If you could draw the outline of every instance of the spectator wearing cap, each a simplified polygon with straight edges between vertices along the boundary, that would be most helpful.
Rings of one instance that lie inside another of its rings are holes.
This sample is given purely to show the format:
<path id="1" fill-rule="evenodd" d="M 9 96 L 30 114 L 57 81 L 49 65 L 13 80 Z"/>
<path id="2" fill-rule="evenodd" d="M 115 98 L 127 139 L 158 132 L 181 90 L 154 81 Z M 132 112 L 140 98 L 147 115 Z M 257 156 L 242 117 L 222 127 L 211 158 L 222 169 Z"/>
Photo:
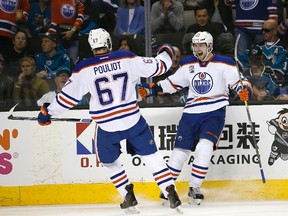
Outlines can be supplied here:
<path id="1" fill-rule="evenodd" d="M 253 91 L 252 98 L 251 100 L 257 101 L 270 100 L 274 100 L 273 96 L 270 93 L 267 89 L 266 86 L 266 82 L 262 76 L 256 75 L 257 76 L 252 76 L 248 78 L 248 79 L 251 84 Z"/>
<path id="2" fill-rule="evenodd" d="M 249 60 L 250 68 L 249 68 L 243 72 L 244 76 L 249 79 L 256 76 L 261 77 L 262 81 L 263 82 L 264 82 L 265 89 L 268 95 L 273 96 L 274 99 L 277 99 L 279 95 L 282 82 L 283 82 L 283 78 L 280 73 L 279 75 L 269 67 L 264 64 L 265 60 L 265 56 L 262 53 L 262 49 L 258 46 L 252 46 L 249 51 L 248 56 L 249 56 Z M 260 78 L 258 79 L 255 80 L 260 80 Z"/>
<path id="3" fill-rule="evenodd" d="M 288 62 L 287 55 L 287 44 L 280 40 L 277 34 L 277 29 L 278 25 L 276 21 L 272 20 L 267 20 L 263 23 L 262 30 L 263 35 L 264 39 L 262 42 L 255 44 L 260 47 L 265 58 L 264 64 L 271 67 L 271 69 L 276 72 L 274 73 L 280 74 L 285 77 L 287 74 L 287 60 Z M 246 49 L 242 55 L 238 55 L 238 58 L 243 69 L 244 70 L 248 68 L 250 68 L 249 57 L 249 52 L 250 48 Z"/>
<path id="4" fill-rule="evenodd" d="M 37 77 L 44 79 L 54 79 L 58 68 L 64 66 L 70 69 L 71 65 L 70 59 L 65 50 L 62 46 L 57 45 L 57 35 L 52 33 L 46 32 L 42 37 L 42 52 L 38 54 L 35 56 L 36 66 L 36 73 Z M 54 84 L 54 82 L 49 82 L 49 84 Z"/>
<path id="5" fill-rule="evenodd" d="M 68 80 L 71 75 L 71 73 L 70 69 L 64 66 L 63 67 L 59 67 L 56 73 L 55 80 L 54 78 L 55 86 L 55 90 L 53 90 L 45 94 L 37 101 L 37 105 L 40 106 L 41 106 L 45 103 L 51 103 L 55 98 L 57 94 L 61 92 L 65 84 Z M 82 98 L 82 100 L 77 104 L 80 105 L 86 105 L 88 104 L 88 100 L 86 96 Z"/>
<path id="6" fill-rule="evenodd" d="M 14 81 L 13 78 L 6 73 L 5 72 L 5 60 L 4 56 L 0 53 L 0 107 L 7 107 L 10 105 L 12 96 L 13 84 Z"/>
<path id="7" fill-rule="evenodd" d="M 37 100 L 45 94 L 50 91 L 50 89 L 48 83 L 44 80 L 40 78 L 35 75 L 35 68 L 36 68 L 34 59 L 31 57 L 23 57 L 20 61 L 21 68 L 21 72 L 18 77 L 18 79 L 14 84 L 13 92 L 12 97 L 14 103 L 18 103 L 21 106 L 36 106 L 37 104 Z"/>
<path id="8" fill-rule="evenodd" d="M 45 103 L 51 103 L 54 99 L 57 93 L 60 93 L 65 84 L 69 78 L 71 74 L 71 73 L 70 69 L 64 66 L 57 68 L 56 74 L 54 80 L 55 86 L 55 90 L 53 90 L 45 94 L 37 101 L 37 105 L 40 106 L 41 106 Z"/>

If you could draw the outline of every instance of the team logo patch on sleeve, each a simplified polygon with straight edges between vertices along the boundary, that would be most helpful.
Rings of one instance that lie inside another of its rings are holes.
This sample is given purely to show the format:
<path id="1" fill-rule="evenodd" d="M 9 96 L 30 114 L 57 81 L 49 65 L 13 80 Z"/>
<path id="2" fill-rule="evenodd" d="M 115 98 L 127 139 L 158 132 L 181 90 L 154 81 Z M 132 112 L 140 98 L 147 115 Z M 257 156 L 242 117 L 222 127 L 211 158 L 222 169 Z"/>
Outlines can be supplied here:
<path id="1" fill-rule="evenodd" d="M 189 73 L 194 73 L 194 65 L 190 65 L 188 71 L 189 69 Z"/>

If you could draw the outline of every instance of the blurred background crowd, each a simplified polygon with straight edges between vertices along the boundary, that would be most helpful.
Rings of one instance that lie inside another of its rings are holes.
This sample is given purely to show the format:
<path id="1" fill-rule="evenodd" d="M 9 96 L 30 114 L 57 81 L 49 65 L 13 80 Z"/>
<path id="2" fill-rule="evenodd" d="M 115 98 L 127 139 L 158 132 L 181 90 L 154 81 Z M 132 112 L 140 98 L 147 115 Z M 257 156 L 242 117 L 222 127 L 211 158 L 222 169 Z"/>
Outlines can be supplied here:
<path id="1" fill-rule="evenodd" d="M 152 51 L 151 55 L 155 55 L 159 46 L 164 43 L 169 43 L 173 45 L 176 51 L 176 58 L 167 74 L 152 81 L 156 82 L 174 73 L 185 56 L 192 55 L 191 44 L 193 35 L 199 31 L 207 31 L 212 33 L 215 53 L 232 57 L 237 53 L 241 72 L 251 83 L 253 87 L 253 101 L 288 101 L 288 75 L 287 66 L 288 20 L 287 16 L 288 0 L 153 0 L 149 1 L 137 0 L 69 0 L 58 1 L 54 0 L 0 0 L 0 109 L 10 108 L 17 103 L 23 107 L 39 106 L 46 102 L 51 102 L 57 93 L 61 90 L 71 74 L 75 65 L 80 61 L 92 55 L 87 39 L 90 29 L 104 28 L 110 33 L 112 38 L 113 50 L 126 49 L 138 55 L 150 55 L 147 51 L 147 45 Z M 186 90 L 170 95 L 160 95 L 151 102 L 157 104 L 174 104 L 185 103 Z M 79 105 L 85 105 L 89 104 L 89 95 L 85 95 Z M 231 91 L 230 101 L 239 101 L 238 96 Z M 235 53 L 235 37 L 240 34 L 241 36 Z M 149 25 L 147 25 L 147 13 L 149 14 L 148 19 Z"/>

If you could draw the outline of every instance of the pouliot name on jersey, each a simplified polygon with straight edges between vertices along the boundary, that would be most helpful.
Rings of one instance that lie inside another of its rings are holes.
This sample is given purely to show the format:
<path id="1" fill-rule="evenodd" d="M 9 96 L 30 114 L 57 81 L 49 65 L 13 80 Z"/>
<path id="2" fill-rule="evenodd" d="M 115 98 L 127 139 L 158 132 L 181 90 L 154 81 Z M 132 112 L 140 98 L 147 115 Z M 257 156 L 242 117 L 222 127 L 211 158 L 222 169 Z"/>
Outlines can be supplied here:
<path id="1" fill-rule="evenodd" d="M 112 71 L 119 70 L 121 69 L 120 61 L 116 61 L 118 62 L 114 62 L 107 64 L 102 65 L 95 67 L 94 68 L 94 73 L 95 75 L 104 73 Z"/>

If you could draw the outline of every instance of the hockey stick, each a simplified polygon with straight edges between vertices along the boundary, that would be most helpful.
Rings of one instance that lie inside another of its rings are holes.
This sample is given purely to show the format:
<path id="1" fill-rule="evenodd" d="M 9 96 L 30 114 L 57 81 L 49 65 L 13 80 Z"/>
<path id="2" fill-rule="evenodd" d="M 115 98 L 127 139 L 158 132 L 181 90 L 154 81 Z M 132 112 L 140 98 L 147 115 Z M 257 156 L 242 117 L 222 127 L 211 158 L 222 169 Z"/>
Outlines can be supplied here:
<path id="1" fill-rule="evenodd" d="M 264 172 L 261 161 L 259 152 L 259 148 L 256 141 L 255 134 L 255 129 L 253 125 L 249 109 L 248 102 L 246 101 L 244 101 L 245 106 L 248 118 L 249 123 L 251 127 L 253 143 L 255 147 L 257 158 L 258 156 L 258 162 L 260 170 L 260 172 L 263 184 L 264 183 L 266 183 L 266 179 L 264 173 Z M 243 84 L 242 79 L 239 67 L 239 61 L 237 55 L 237 51 L 238 43 L 240 38 L 240 34 L 238 34 L 235 43 L 234 52 L 234 56 L 238 73 L 241 87 L 242 91 L 244 87 Z"/>
<path id="2" fill-rule="evenodd" d="M 73 118 L 50 118 L 51 121 L 58 121 L 75 122 L 89 122 L 93 121 L 91 119 L 87 119 Z M 31 117 L 17 116 L 13 116 L 13 114 L 10 114 L 8 117 L 9 120 L 25 120 L 32 121 L 36 121 L 39 119 L 36 117 Z"/>
<path id="3" fill-rule="evenodd" d="M 36 117 L 30 117 L 18 116 L 14 116 L 13 113 L 15 109 L 18 105 L 18 103 L 15 105 L 10 109 L 8 114 L 11 114 L 8 117 L 9 120 L 23 120 L 34 121 L 38 121 L 38 118 Z M 55 121 L 59 121 L 76 122 L 91 122 L 92 120 L 93 119 L 88 119 L 72 118 L 50 118 L 50 120 Z"/>

